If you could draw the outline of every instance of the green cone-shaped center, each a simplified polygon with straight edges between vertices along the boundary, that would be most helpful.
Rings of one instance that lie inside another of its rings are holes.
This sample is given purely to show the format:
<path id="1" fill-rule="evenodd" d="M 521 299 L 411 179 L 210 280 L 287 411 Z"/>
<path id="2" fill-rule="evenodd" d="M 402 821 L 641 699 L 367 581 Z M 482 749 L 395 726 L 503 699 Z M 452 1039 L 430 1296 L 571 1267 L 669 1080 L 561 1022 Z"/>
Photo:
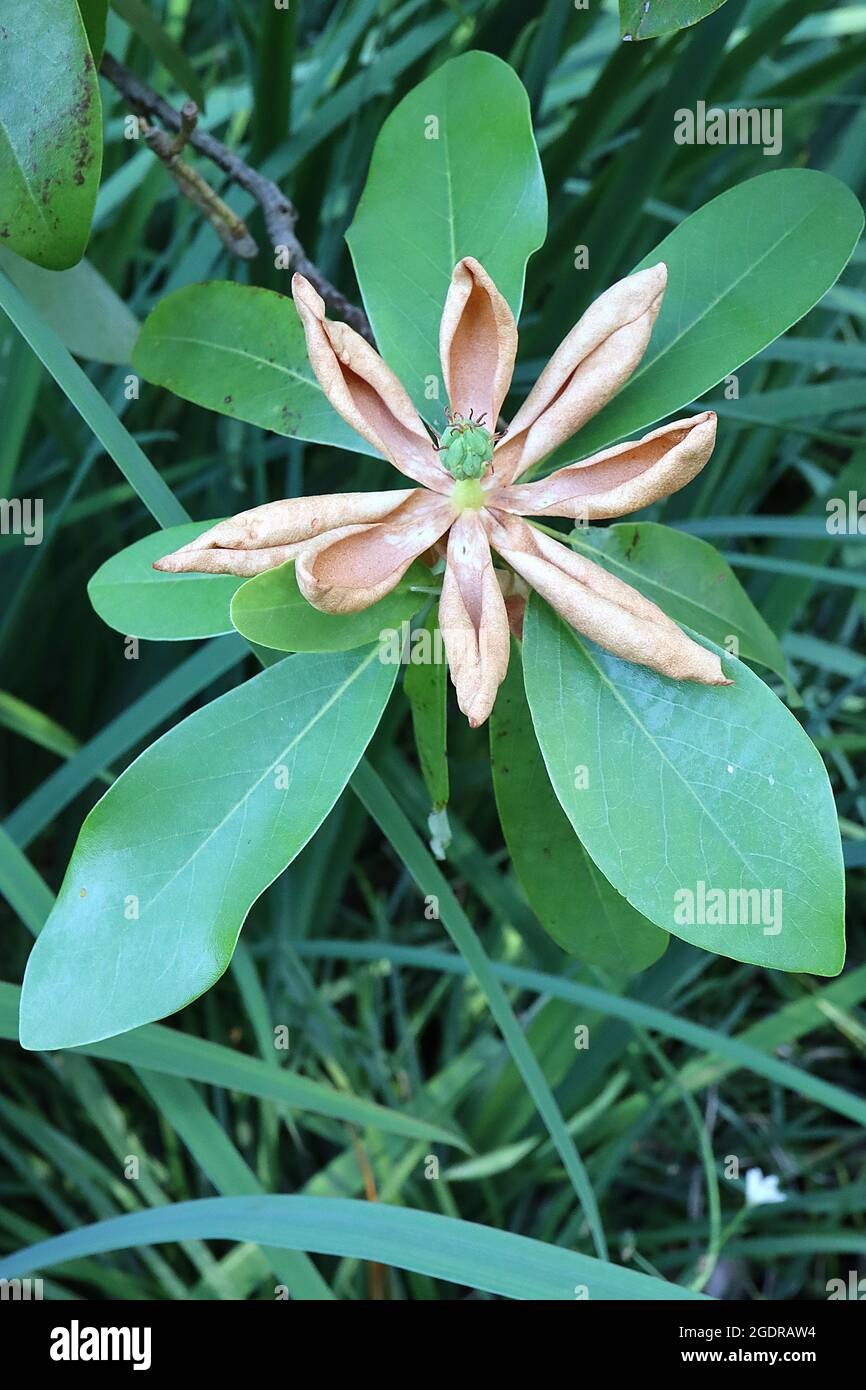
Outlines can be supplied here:
<path id="1" fill-rule="evenodd" d="M 485 428 L 470 421 L 457 419 L 443 433 L 440 440 L 439 458 L 443 465 L 456 480 L 480 479 L 493 458 L 494 443 L 490 432 Z"/>

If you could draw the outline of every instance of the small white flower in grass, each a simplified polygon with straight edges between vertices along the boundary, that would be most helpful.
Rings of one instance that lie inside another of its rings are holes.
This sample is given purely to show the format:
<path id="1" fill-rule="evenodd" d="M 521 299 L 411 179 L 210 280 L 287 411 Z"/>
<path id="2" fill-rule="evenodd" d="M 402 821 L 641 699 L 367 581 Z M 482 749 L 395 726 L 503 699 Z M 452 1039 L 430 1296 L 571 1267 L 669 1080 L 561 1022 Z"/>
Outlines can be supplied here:
<path id="1" fill-rule="evenodd" d="M 745 1176 L 745 1200 L 747 1206 L 757 1206 L 783 1202 L 787 1200 L 786 1194 L 779 1191 L 779 1176 L 773 1174 L 765 1176 L 761 1167 L 747 1169 Z"/>

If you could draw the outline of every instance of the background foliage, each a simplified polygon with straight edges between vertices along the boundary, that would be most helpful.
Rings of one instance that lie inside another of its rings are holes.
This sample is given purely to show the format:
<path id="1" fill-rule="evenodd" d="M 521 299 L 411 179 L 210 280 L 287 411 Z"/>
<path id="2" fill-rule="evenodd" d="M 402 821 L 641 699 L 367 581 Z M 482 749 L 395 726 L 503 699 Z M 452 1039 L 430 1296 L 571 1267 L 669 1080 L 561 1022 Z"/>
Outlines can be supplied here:
<path id="1" fill-rule="evenodd" d="M 201 1196 L 285 1193 L 398 1202 L 388 1266 L 398 1266 L 421 1237 L 411 1213 L 441 1212 L 592 1255 L 602 1226 L 613 1261 L 727 1297 L 816 1298 L 863 1258 L 864 1104 L 858 1094 L 866 1032 L 863 912 L 866 841 L 863 536 L 829 537 L 825 500 L 866 488 L 862 242 L 841 281 L 798 326 L 739 372 L 739 399 L 709 395 L 722 420 L 716 457 L 698 482 L 651 515 L 720 547 L 776 637 L 770 679 L 782 691 L 781 650 L 805 725 L 827 760 L 841 821 L 849 888 L 849 968 L 830 982 L 738 965 L 678 942 L 630 986 L 612 960 L 604 972 L 581 969 L 542 933 L 516 882 L 497 817 L 484 738 L 453 717 L 449 724 L 452 841 L 444 884 L 424 847 L 430 798 L 419 771 L 406 704 L 392 702 L 371 750 L 372 773 L 343 796 L 325 826 L 253 910 L 227 976 L 173 1022 L 75 1054 L 24 1054 L 17 1047 L 17 993 L 31 939 L 49 911 L 84 814 L 133 757 L 186 713 L 237 687 L 255 668 L 238 638 L 141 645 L 137 658 L 90 606 L 87 582 L 102 563 L 154 528 L 148 505 L 168 524 L 184 520 L 159 478 L 202 520 L 293 493 L 391 485 L 386 464 L 276 435 L 143 383 L 139 399 L 126 398 L 135 326 L 168 292 L 214 278 L 287 289 L 269 257 L 232 258 L 148 150 L 124 139 L 125 104 L 102 82 L 105 152 L 87 263 L 45 280 L 0 248 L 0 300 L 17 323 L 0 321 L 0 495 L 44 498 L 47 535 L 39 547 L 0 535 L 5 602 L 0 619 L 3 827 L 0 836 L 0 884 L 9 904 L 2 940 L 0 1146 L 0 1243 L 7 1249 L 129 1211 L 155 1234 L 163 1205 Z M 484 49 L 512 64 L 528 90 L 550 203 L 549 240 L 528 262 L 518 385 L 525 385 L 591 296 L 632 267 L 692 210 L 759 173 L 801 165 L 836 174 L 863 199 L 866 17 L 862 5 L 730 1 L 682 32 L 622 45 L 615 3 L 578 11 L 551 0 L 532 18 L 509 0 L 306 3 L 292 23 L 255 4 L 122 1 L 108 12 L 106 48 L 178 105 L 187 93 L 207 102 L 203 123 L 281 182 L 300 211 L 299 235 L 317 266 L 357 303 L 352 259 L 345 242 L 381 126 L 402 96 L 466 49 Z M 53 1271 L 51 1293 L 95 1297 L 272 1297 L 275 1277 L 301 1296 L 450 1298 L 459 1283 L 503 1293 L 479 1236 L 476 1267 L 443 1264 L 415 1274 L 360 1261 L 372 1251 L 305 1233 L 319 1272 L 290 1248 L 321 1215 L 305 1207 L 283 1235 L 289 1250 L 203 1244 L 227 1228 L 190 1229 L 180 1243 L 97 1258 L 91 1251 Z M 456 933 L 471 922 L 511 1001 L 571 1137 L 555 1146 L 475 983 L 423 907 L 437 893 Z M 754 146 L 676 146 L 672 111 L 701 101 L 781 108 L 786 140 L 778 158 Z M 745 1210 L 742 1183 L 726 1177 L 726 1156 L 780 1175 L 787 1203 Z M 59 333 L 132 438 L 121 435 L 41 335 L 32 307 Z M 50 378 L 18 328 L 64 373 L 69 399 Z M 82 6 L 94 46 L 104 5 Z M 277 1025 L 290 1028 L 289 1057 L 272 1046 Z M 590 270 L 574 269 L 574 247 L 591 246 Z M 496 720 L 525 720 L 526 712 L 503 701 Z M 426 1154 L 440 1157 L 441 1180 L 424 1179 Z M 480 154 L 475 178 L 483 201 L 488 160 Z M 422 838 L 395 819 L 393 793 Z M 128 1155 L 140 1157 L 138 1181 L 123 1178 Z M 572 871 L 592 902 L 589 866 Z M 159 468 L 157 479 L 143 468 L 133 440 Z M 578 1026 L 590 1028 L 590 1049 L 575 1051 Z M 267 245 L 257 213 L 249 227 Z"/>

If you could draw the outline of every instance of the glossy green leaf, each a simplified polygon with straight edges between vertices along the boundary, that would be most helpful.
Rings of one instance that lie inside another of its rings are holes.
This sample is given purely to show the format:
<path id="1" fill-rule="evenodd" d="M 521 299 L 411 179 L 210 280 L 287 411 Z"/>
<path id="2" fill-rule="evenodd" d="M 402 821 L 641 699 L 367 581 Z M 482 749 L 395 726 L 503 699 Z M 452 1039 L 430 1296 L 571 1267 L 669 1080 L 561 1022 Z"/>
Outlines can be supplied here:
<path id="1" fill-rule="evenodd" d="M 524 690 L 520 650 L 513 644 L 508 674 L 499 691 L 490 722 L 490 748 L 495 798 L 505 839 L 514 868 L 538 920 L 562 949 L 588 963 L 628 975 L 644 969 L 662 955 L 669 941 L 666 934 L 640 914 L 608 882 L 590 858 L 555 796 L 537 743 Z M 581 780 L 585 770 L 577 765 L 571 771 L 576 786 Z"/>
<path id="2" fill-rule="evenodd" d="M 0 267 L 50 326 L 67 349 L 76 356 L 85 360 L 111 364 L 131 364 L 133 348 L 140 328 L 139 321 L 88 259 L 65 271 L 46 270 L 0 247 Z"/>
<path id="3" fill-rule="evenodd" d="M 430 586 L 430 571 L 419 563 L 413 564 L 393 591 L 371 607 L 356 613 L 333 615 L 320 612 L 307 601 L 296 583 L 294 560 L 254 577 L 241 585 L 231 603 L 231 620 L 238 632 L 257 645 L 282 651 L 305 652 L 344 651 L 377 641 L 383 633 L 399 633 L 401 626 L 425 602 L 424 586 Z"/>
<path id="4" fill-rule="evenodd" d="M 331 1197 L 269 1195 L 206 1199 L 170 1205 L 109 1219 L 50 1239 L 6 1257 L 0 1264 L 0 1277 L 9 1279 L 88 1255 L 162 1242 L 188 1239 L 229 1240 L 376 1261 L 508 1298 L 545 1301 L 571 1301 L 588 1295 L 592 1300 L 696 1300 L 703 1296 L 682 1286 L 544 1242 L 462 1219 L 380 1203 Z"/>
<path id="5" fill-rule="evenodd" d="M 447 707 L 448 669 L 444 654 L 436 645 L 441 642 L 438 624 L 438 607 L 434 606 L 422 627 L 413 636 L 404 678 L 404 691 L 410 703 L 413 729 L 420 768 L 434 811 L 442 810 L 449 800 L 449 776 L 447 754 Z"/>
<path id="6" fill-rule="evenodd" d="M 310 839 L 338 799 L 381 718 L 395 678 L 395 668 L 380 661 L 376 647 L 349 654 L 304 655 L 283 660 L 185 719 L 152 745 L 123 773 L 85 820 L 54 909 L 29 958 L 22 994 L 21 1042 L 30 1049 L 69 1047 L 108 1037 L 177 1011 L 211 986 L 227 968 L 244 920 L 253 903 Z"/>
<path id="7" fill-rule="evenodd" d="M 364 192 L 347 236 L 364 301 L 380 350 L 424 414 L 441 417 L 446 400 L 439 375 L 439 321 L 454 265 L 466 254 L 479 258 L 517 315 L 521 306 L 526 260 L 543 242 L 546 228 L 546 191 L 533 135 L 527 94 L 512 68 L 489 53 L 469 52 L 445 63 L 407 95 L 387 119 L 377 139 Z M 431 382 L 439 381 L 438 395 L 433 396 Z"/>
<path id="8" fill-rule="evenodd" d="M 152 568 L 153 562 L 190 541 L 207 529 L 214 522 L 192 522 L 161 530 L 144 537 L 113 556 L 99 568 L 88 583 L 88 596 L 95 611 L 109 627 L 126 635 L 151 640 L 188 640 L 232 632 L 230 609 L 232 597 L 245 581 L 235 576 L 161 573 Z"/>
<path id="9" fill-rule="evenodd" d="M 144 323 L 133 357 L 133 366 L 145 379 L 201 406 L 284 435 L 370 454 L 376 452 L 341 419 L 326 399 L 309 365 L 302 326 L 291 298 L 264 289 L 217 281 L 206 284 L 186 286 L 161 300 Z"/>
<path id="10" fill-rule="evenodd" d="M 726 561 L 713 546 L 693 535 L 654 523 L 640 522 L 590 528 L 572 533 L 570 545 L 643 593 L 678 622 L 695 629 L 738 657 L 759 662 L 785 678 L 786 663 L 779 641 L 759 613 Z"/>
<path id="11" fill-rule="evenodd" d="M 726 0 L 619 0 L 621 36 L 626 40 L 642 40 L 659 37 L 693 25 L 722 7 Z"/>
<path id="12" fill-rule="evenodd" d="M 89 235 L 102 160 L 101 107 L 96 71 L 76 0 L 4 0 L 0 30 L 0 236 L 7 248 L 48 269 L 63 270 L 81 260 Z M 36 73 L 44 78 L 34 86 Z"/>
<path id="13" fill-rule="evenodd" d="M 722 664 L 735 684 L 722 688 L 675 681 L 609 655 L 581 638 L 534 596 L 527 610 L 524 651 L 527 694 L 538 741 L 558 799 L 589 853 L 610 882 L 655 924 L 705 949 L 763 966 L 826 975 L 837 974 L 844 961 L 844 881 L 839 833 L 831 787 L 817 751 L 795 718 L 750 669 L 730 656 Z M 579 763 L 588 769 L 587 785 L 576 790 L 573 769 Z"/>
<path id="14" fill-rule="evenodd" d="M 576 459 L 642 429 L 690 404 L 796 323 L 831 287 L 847 263 L 863 229 L 863 210 L 853 193 L 837 179 L 814 169 L 782 169 L 753 178 L 719 195 L 681 223 L 640 264 L 639 269 L 664 260 L 668 267 L 668 286 L 645 358 L 618 396 L 552 457 L 554 462 Z"/>

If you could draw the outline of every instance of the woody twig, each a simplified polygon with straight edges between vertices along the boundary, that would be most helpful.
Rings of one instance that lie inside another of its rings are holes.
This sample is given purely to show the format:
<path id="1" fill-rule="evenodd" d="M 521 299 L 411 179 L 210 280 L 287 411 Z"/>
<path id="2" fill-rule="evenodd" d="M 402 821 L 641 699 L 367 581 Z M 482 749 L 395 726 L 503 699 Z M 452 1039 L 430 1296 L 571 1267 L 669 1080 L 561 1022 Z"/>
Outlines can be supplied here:
<path id="1" fill-rule="evenodd" d="M 204 178 L 180 157 L 187 146 L 205 157 L 252 197 L 261 208 L 271 246 L 285 248 L 289 268 L 300 272 L 313 284 L 333 313 L 373 343 L 372 328 L 363 309 L 349 301 L 318 269 L 308 257 L 294 230 L 299 213 L 277 184 L 250 166 L 239 156 L 206 131 L 198 129 L 196 104 L 188 102 L 180 112 L 106 52 L 103 56 L 99 71 L 145 122 L 145 137 L 150 148 L 166 164 L 180 191 L 202 211 L 228 250 L 246 259 L 258 254 L 258 248 L 244 223 L 213 190 Z M 159 120 L 163 129 L 151 123 L 151 117 Z"/>
<path id="2" fill-rule="evenodd" d="M 259 252 L 259 248 L 244 222 L 215 191 L 198 171 L 179 156 L 195 130 L 198 114 L 196 104 L 190 100 L 182 107 L 180 128 L 173 138 L 158 126 L 149 123 L 145 116 L 139 117 L 143 135 L 148 146 L 165 165 L 183 196 L 197 206 L 207 219 L 223 244 L 232 253 L 244 259 L 253 259 Z"/>

